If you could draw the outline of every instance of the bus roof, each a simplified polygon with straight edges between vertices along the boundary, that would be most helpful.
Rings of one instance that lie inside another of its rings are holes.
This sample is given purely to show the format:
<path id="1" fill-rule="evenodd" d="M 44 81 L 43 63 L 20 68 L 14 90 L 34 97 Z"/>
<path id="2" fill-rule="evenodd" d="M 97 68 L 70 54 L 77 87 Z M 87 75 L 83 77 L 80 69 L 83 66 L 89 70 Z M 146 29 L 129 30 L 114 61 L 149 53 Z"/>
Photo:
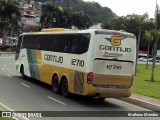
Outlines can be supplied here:
<path id="1" fill-rule="evenodd" d="M 67 33 L 65 34 L 72 33 L 88 33 L 103 34 L 108 34 L 115 35 L 119 36 L 117 35 L 122 35 L 127 37 L 136 38 L 134 37 L 136 36 L 131 33 L 120 31 L 115 30 L 101 29 L 93 29 L 79 30 L 75 29 L 77 30 L 71 29 L 57 28 L 50 28 L 46 29 L 42 29 L 42 31 L 38 32 L 32 32 L 22 33 L 22 35 L 30 35 L 35 34 L 33 35 L 40 34 L 51 34 L 58 33 L 56 34 Z"/>

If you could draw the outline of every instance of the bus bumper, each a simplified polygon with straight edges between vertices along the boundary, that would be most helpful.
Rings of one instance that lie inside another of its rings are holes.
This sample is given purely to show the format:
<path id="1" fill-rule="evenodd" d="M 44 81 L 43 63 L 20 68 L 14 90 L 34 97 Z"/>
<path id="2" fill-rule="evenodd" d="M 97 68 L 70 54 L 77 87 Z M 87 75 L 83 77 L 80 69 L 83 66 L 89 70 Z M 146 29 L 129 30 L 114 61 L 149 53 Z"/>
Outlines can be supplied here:
<path id="1" fill-rule="evenodd" d="M 132 92 L 132 87 L 128 88 L 130 89 L 119 89 L 115 88 L 117 89 L 113 88 L 95 88 L 97 89 L 96 92 L 96 97 L 103 98 L 115 98 L 126 97 L 130 97 Z"/>

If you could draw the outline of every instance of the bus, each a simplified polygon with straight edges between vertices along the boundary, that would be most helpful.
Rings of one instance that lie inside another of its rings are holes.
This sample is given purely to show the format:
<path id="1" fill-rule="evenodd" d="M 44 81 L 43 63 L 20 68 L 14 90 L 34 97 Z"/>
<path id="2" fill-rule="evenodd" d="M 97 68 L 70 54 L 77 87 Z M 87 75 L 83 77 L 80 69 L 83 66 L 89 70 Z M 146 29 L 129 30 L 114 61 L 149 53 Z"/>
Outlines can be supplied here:
<path id="1" fill-rule="evenodd" d="M 48 84 L 52 86 L 53 92 L 61 94 L 65 97 L 69 97 L 70 94 L 74 94 L 93 97 L 101 99 L 110 98 L 125 97 L 129 97 L 132 92 L 136 59 L 136 36 L 130 33 L 112 30 L 98 29 L 76 30 L 72 30 L 60 28 L 50 28 L 48 29 L 44 29 L 39 32 L 34 32 L 24 33 L 20 35 L 17 45 L 15 59 L 15 64 L 16 70 L 20 73 L 23 78 L 30 77 Z"/>

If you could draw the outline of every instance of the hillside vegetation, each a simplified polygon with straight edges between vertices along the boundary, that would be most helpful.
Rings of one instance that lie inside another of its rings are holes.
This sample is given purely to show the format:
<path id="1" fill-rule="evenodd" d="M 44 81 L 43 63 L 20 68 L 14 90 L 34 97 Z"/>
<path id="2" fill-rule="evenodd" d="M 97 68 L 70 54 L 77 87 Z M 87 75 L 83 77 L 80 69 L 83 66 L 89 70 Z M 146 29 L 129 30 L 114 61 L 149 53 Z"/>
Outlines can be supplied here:
<path id="1" fill-rule="evenodd" d="M 73 9 L 76 12 L 82 11 L 83 12 L 91 17 L 93 22 L 96 23 L 101 23 L 105 21 L 109 21 L 114 18 L 117 17 L 116 15 L 110 8 L 106 7 L 102 7 L 99 3 L 95 2 L 85 2 L 82 0 L 49 0 L 47 1 L 51 1 L 57 4 L 59 4 L 65 7 L 69 7 Z M 44 2 L 44 0 L 34 0 L 37 2 L 39 1 Z M 45 1 L 46 3 L 46 0 Z"/>

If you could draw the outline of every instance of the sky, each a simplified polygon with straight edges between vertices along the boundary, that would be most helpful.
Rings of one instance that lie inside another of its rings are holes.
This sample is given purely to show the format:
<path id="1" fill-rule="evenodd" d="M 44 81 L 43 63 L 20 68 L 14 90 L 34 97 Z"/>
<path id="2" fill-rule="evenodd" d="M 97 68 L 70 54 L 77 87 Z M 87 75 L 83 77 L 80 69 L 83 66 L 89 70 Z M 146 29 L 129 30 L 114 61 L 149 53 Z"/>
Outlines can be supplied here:
<path id="1" fill-rule="evenodd" d="M 142 15 L 147 12 L 149 16 L 149 18 L 154 18 L 156 4 L 156 0 L 82 0 L 85 1 L 93 1 L 98 2 L 101 6 L 106 7 L 108 7 L 115 13 L 119 16 L 127 16 L 125 15 L 136 13 L 134 14 Z M 160 0 L 157 0 L 157 2 L 160 8 Z"/>

